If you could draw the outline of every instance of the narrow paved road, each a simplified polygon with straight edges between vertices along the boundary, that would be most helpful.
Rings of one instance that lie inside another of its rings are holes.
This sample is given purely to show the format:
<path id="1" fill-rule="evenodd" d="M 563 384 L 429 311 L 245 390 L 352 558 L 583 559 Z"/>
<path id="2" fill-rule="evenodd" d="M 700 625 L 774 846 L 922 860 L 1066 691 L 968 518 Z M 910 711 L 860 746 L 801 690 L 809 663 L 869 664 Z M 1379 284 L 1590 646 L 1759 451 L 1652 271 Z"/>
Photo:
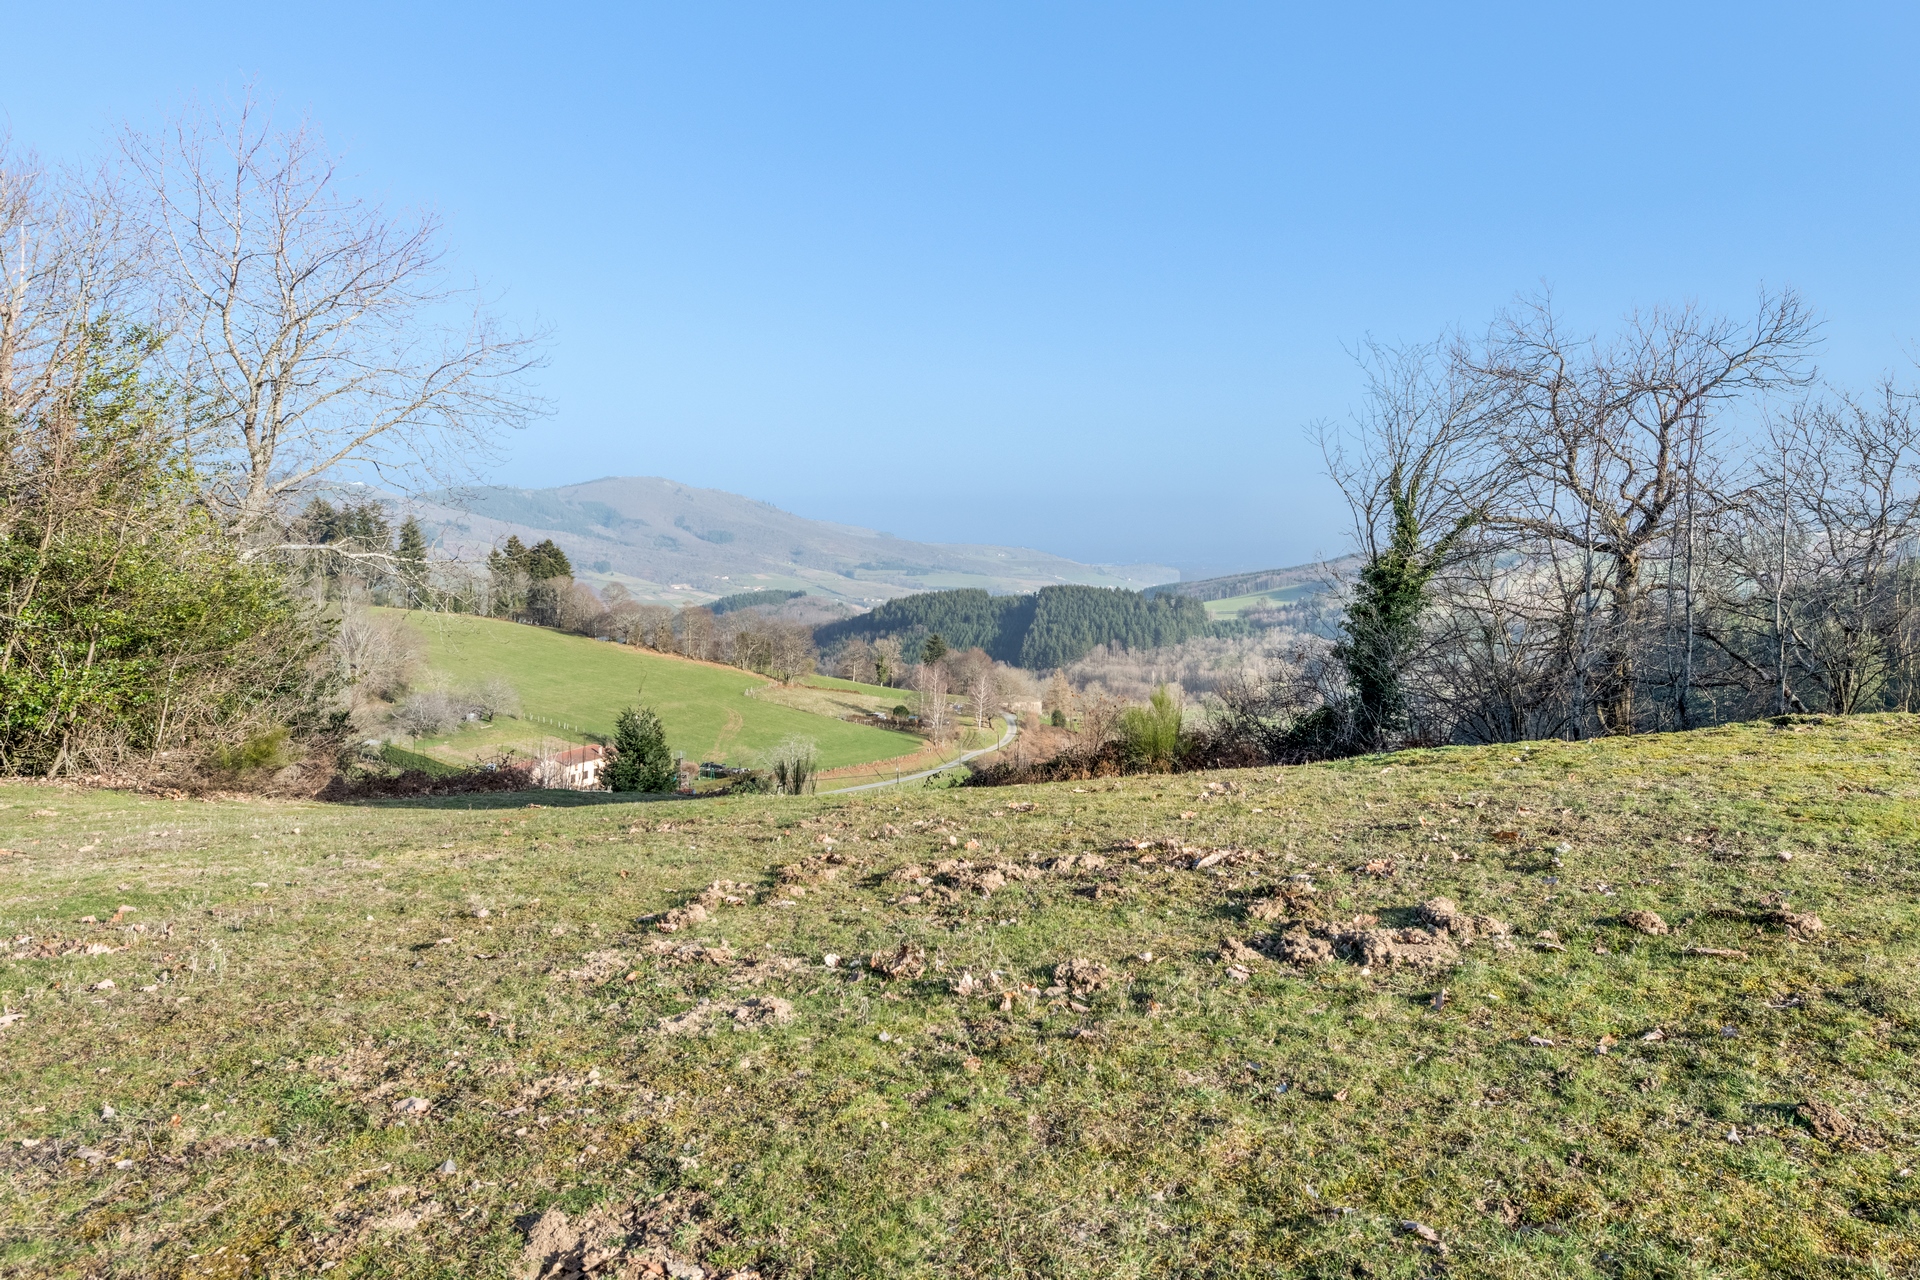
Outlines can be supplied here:
<path id="1" fill-rule="evenodd" d="M 993 745 L 971 751 L 935 768 L 894 779 L 819 792 L 820 795 L 842 794 L 886 787 L 898 786 L 933 776 L 958 766 L 977 756 L 1003 748 L 1011 742 L 1017 733 L 1017 717 L 1009 710 L 1006 714 L 1007 728 L 1001 740 Z"/>

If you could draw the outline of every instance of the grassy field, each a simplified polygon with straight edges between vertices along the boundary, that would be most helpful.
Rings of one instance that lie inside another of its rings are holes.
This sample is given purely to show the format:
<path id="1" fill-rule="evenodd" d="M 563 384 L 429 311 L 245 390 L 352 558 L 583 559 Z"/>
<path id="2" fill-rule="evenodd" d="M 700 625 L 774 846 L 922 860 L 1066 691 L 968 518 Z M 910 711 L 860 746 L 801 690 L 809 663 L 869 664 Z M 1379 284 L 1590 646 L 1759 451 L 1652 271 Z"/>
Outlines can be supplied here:
<path id="1" fill-rule="evenodd" d="M 523 758 L 545 751 L 550 752 L 592 741 L 586 730 L 561 728 L 555 717 L 519 718 L 501 715 L 491 721 L 466 723 L 450 734 L 411 739 L 415 754 L 424 754 L 456 773 L 477 763 L 492 761 L 511 754 Z"/>
<path id="2" fill-rule="evenodd" d="M 805 686 L 825 690 L 835 690 L 873 699 L 876 704 L 886 704 L 889 710 L 894 705 L 914 706 L 919 698 L 917 691 L 850 680 L 842 678 L 815 674 L 803 678 L 799 683 Z M 960 695 L 954 695 L 956 701 Z"/>
<path id="3" fill-rule="evenodd" d="M 756 797 L 622 805 L 554 792 L 382 806 L 176 801 L 21 783 L 0 788 L 0 905 L 12 955 L 0 976 L 0 1076 L 5 1088 L 0 1273 L 11 1276 L 514 1276 L 577 1264 L 567 1275 L 847 1276 L 1892 1277 L 1919 1273 L 1920 717 L 1889 716 L 1577 744 L 1418 752 L 1303 768 L 843 799 Z M 1456 955 L 1412 924 L 1438 895 L 1484 917 Z M 1339 931 L 1369 953 L 1296 967 Z M 1647 935 L 1622 922 L 1628 911 L 1658 912 L 1671 932 Z"/>
<path id="4" fill-rule="evenodd" d="M 456 615 L 414 613 L 407 617 L 423 636 L 429 665 L 457 685 L 502 675 L 518 689 L 527 718 L 417 743 L 415 749 L 450 759 L 474 758 L 544 734 L 573 739 L 582 731 L 610 735 L 619 708 L 640 700 L 659 711 L 672 748 L 696 759 L 740 763 L 794 734 L 815 740 L 824 768 L 868 763 L 914 752 L 920 740 L 899 732 L 849 723 L 745 694 L 768 683 L 751 673 L 503 621 Z M 569 734 L 534 717 L 572 727 Z"/>
<path id="5" fill-rule="evenodd" d="M 974 728 L 970 719 L 961 718 L 953 740 L 937 745 L 927 743 L 913 755 L 872 765 L 854 765 L 823 772 L 817 777 L 820 791 L 893 780 L 944 765 L 973 750 L 990 746 L 999 741 L 1006 731 L 1005 719 L 995 717 L 982 729 Z M 952 776 L 933 781 L 930 785 L 950 785 L 965 777 L 969 769 L 960 769 Z"/>
<path id="6" fill-rule="evenodd" d="M 1202 602 L 1209 618 L 1216 621 L 1240 616 L 1252 609 L 1266 606 L 1291 603 L 1323 589 L 1322 585 L 1316 582 Z"/>
<path id="7" fill-rule="evenodd" d="M 818 677 L 809 677 L 785 686 L 772 685 L 754 690 L 753 696 L 757 699 L 835 718 L 850 716 L 872 717 L 876 712 L 889 713 L 897 706 L 904 705 L 917 709 L 919 698 L 913 693 L 837 680 L 828 682 Z"/>
<path id="8" fill-rule="evenodd" d="M 821 790 L 892 780 L 945 764 L 968 751 L 998 742 L 1007 730 L 1004 717 L 991 717 L 986 727 L 975 730 L 970 717 L 956 709 L 956 739 L 937 746 L 924 739 L 914 739 L 918 751 L 879 762 L 837 766 L 822 771 L 818 779 Z M 920 699 L 916 692 L 822 676 L 810 676 L 792 685 L 756 690 L 754 697 L 825 715 L 871 715 L 877 711 L 890 712 L 902 704 L 917 712 Z M 966 700 L 955 694 L 948 699 L 958 710 Z"/>

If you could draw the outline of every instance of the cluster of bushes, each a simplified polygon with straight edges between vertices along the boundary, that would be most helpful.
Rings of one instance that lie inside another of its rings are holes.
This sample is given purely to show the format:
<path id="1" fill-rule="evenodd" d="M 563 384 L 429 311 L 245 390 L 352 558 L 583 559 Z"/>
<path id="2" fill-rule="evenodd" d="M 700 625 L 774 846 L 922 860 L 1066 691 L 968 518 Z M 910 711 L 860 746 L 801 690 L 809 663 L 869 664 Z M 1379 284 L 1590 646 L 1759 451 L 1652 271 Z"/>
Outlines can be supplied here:
<path id="1" fill-rule="evenodd" d="M 339 679 L 325 662 L 325 640 L 309 609 L 272 563 L 255 556 L 201 503 L 172 397 L 156 369 L 157 340 L 144 331 L 102 321 L 84 332 L 61 366 L 43 371 L 52 388 L 32 399 L 0 393 L 0 745 L 0 773 L 111 772 L 176 751 L 230 748 L 273 728 L 292 726 L 309 738 L 337 730 L 331 701 Z"/>
<path id="2" fill-rule="evenodd" d="M 1161 685 L 1144 704 L 1122 705 L 1103 698 L 1083 708 L 1079 730 L 1065 749 L 1045 759 L 1032 759 L 1021 753 L 976 769 L 962 785 L 987 786 L 1084 779 L 1142 773 L 1167 773 L 1195 767 L 1220 767 L 1212 762 L 1219 752 L 1206 725 L 1189 725 L 1187 709 L 1178 686 Z M 1055 726 L 1066 722 L 1065 707 L 1056 705 Z"/>
<path id="3" fill-rule="evenodd" d="M 422 769 L 370 768 L 364 765 L 352 765 L 335 774 L 315 798 L 331 801 L 344 801 L 387 798 L 406 798 L 534 790 L 537 784 L 528 764 L 502 764 L 445 774 Z"/>
<path id="4" fill-rule="evenodd" d="M 391 724 L 409 737 L 434 737 L 449 733 L 466 721 L 490 721 L 497 715 L 518 716 L 521 709 L 518 693 L 510 683 L 501 678 L 492 678 L 468 689 L 458 690 L 439 688 L 418 691 L 404 696 L 391 713 Z"/>

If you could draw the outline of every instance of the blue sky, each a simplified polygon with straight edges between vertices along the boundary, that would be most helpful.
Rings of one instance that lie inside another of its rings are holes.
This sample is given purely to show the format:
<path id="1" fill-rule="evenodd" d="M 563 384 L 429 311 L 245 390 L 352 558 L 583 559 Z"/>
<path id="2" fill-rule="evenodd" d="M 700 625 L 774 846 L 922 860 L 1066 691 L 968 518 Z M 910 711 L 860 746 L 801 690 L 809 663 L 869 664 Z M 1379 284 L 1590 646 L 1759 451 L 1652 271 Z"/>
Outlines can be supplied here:
<path id="1" fill-rule="evenodd" d="M 552 326 L 551 418 L 506 442 L 499 482 L 543 486 L 613 474 L 659 474 L 918 539 L 1019 542 L 1087 560 L 1169 562 L 1192 574 L 1290 564 L 1344 549 L 1343 517 L 1302 428 L 1349 412 L 1360 386 L 1349 352 L 1359 339 L 1424 340 L 1451 325 L 1477 329 L 1518 295 L 1548 285 L 1578 327 L 1605 328 L 1631 306 L 1684 300 L 1744 313 L 1762 286 L 1795 286 L 1828 318 L 1822 369 L 1852 383 L 1911 366 L 1916 315 L 1916 19 L 1910 6 L 1819 6 L 741 5 L 34 6 L 8 17 L 11 59 L 0 102 L 15 141 L 57 159 L 99 153 L 120 121 L 153 122 L 193 94 L 217 96 L 254 79 L 286 115 L 311 112 L 365 193 L 444 214 L 462 265 L 497 289 L 510 316 Z"/>

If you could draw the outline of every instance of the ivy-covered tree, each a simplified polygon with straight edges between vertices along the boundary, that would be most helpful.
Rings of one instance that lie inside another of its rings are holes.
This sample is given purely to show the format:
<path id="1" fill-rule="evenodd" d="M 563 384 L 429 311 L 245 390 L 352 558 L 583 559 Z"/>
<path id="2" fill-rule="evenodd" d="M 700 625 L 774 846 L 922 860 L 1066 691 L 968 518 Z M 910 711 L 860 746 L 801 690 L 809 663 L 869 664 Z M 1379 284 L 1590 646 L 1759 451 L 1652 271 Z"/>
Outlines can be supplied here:
<path id="1" fill-rule="evenodd" d="M 1469 534 L 1480 528 L 1502 485 L 1489 456 L 1486 424 L 1495 406 L 1480 381 L 1462 376 L 1458 365 L 1438 345 L 1396 349 L 1370 345 L 1362 358 L 1370 382 L 1368 407 L 1347 427 L 1319 429 L 1329 474 L 1349 504 L 1364 559 L 1333 655 L 1345 669 L 1349 694 L 1342 708 L 1330 704 L 1304 731 L 1326 746 L 1332 721 L 1345 719 L 1341 733 L 1330 735 L 1346 750 L 1376 751 L 1396 744 L 1410 727 L 1406 679 L 1436 578 L 1460 553 Z"/>
<path id="2" fill-rule="evenodd" d="M 1343 636 L 1333 652 L 1347 672 L 1357 746 L 1377 750 L 1390 744 L 1407 726 L 1408 708 L 1403 679 L 1404 666 L 1420 635 L 1420 618 L 1428 603 L 1429 584 L 1455 545 L 1472 528 L 1478 513 L 1463 514 L 1443 536 L 1429 540 L 1421 526 L 1419 484 L 1395 469 L 1386 480 L 1392 512 L 1391 536 L 1366 559 L 1342 621 Z"/>

